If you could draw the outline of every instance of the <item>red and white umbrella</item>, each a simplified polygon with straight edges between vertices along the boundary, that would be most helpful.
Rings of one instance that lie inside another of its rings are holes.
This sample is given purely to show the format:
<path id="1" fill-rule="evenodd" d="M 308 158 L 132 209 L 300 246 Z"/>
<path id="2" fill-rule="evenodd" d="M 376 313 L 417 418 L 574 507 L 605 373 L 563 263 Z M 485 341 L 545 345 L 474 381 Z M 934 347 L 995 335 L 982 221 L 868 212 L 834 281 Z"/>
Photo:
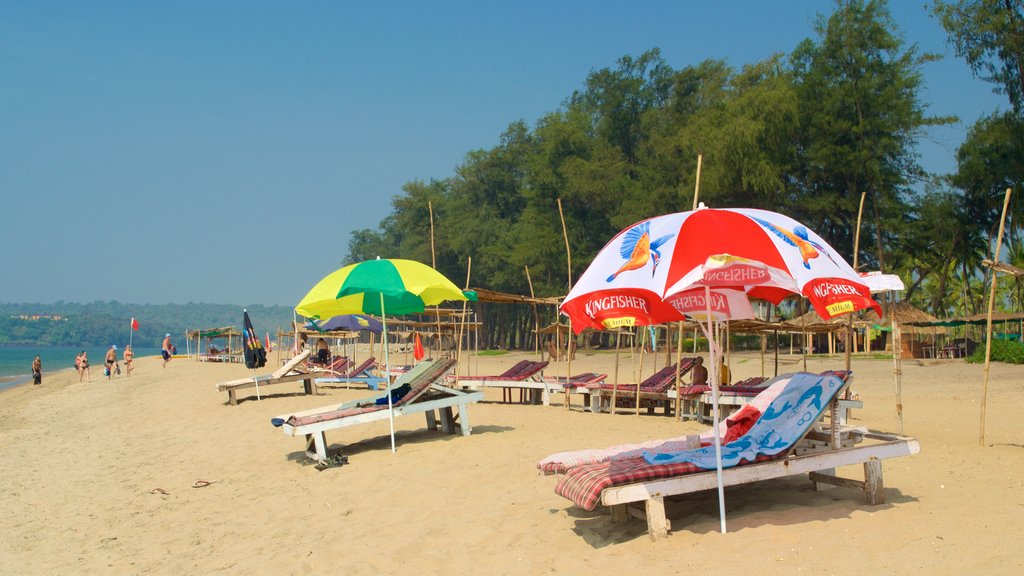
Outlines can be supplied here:
<path id="1" fill-rule="evenodd" d="M 689 318 L 707 322 L 706 332 L 713 356 L 717 353 L 711 321 L 754 318 L 749 299 L 762 299 L 777 304 L 790 295 L 806 296 L 821 317 L 827 319 L 873 306 L 881 317 L 881 307 L 872 299 L 869 285 L 819 236 L 792 218 L 770 211 L 755 209 L 700 209 L 693 211 L 664 215 L 639 222 L 619 233 L 600 251 L 567 296 L 559 309 L 571 318 L 576 333 L 586 328 L 602 329 L 679 321 Z M 713 391 L 713 428 L 719 430 L 717 361 L 712 356 L 709 368 Z M 720 441 L 716 433 L 715 443 L 718 465 L 721 526 L 725 533 L 724 494 L 721 478 Z"/>
<path id="2" fill-rule="evenodd" d="M 680 320 L 694 311 L 697 301 L 690 297 L 707 287 L 722 298 L 712 298 L 712 312 L 716 319 L 740 319 L 753 317 L 750 305 L 732 309 L 738 303 L 732 291 L 744 292 L 748 298 L 765 300 L 777 304 L 790 295 L 803 295 L 824 319 L 870 307 L 881 310 L 871 297 L 869 286 L 821 237 L 790 217 L 770 211 L 755 209 L 705 209 L 665 215 L 639 222 L 618 234 L 601 250 L 567 296 L 560 309 L 572 319 L 575 331 L 661 323 Z"/>

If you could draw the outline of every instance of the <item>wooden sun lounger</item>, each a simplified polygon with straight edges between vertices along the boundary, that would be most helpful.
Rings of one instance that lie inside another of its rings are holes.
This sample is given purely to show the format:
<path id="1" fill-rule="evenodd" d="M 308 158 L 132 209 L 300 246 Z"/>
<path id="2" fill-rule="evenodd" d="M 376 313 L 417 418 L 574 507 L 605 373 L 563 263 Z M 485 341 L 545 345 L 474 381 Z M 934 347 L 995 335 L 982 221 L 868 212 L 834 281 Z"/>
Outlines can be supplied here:
<path id="1" fill-rule="evenodd" d="M 647 414 L 653 414 L 657 406 L 663 406 L 665 415 L 671 415 L 674 403 L 670 400 L 675 397 L 669 395 L 676 378 L 676 365 L 673 364 L 654 373 L 640 384 L 639 402 L 647 405 Z M 609 386 L 603 387 L 591 388 L 589 401 L 590 411 L 596 413 L 611 409 L 611 405 L 613 394 L 617 399 L 625 399 L 637 401 L 637 384 L 619 384 L 616 391 Z M 680 379 L 688 374 L 695 364 L 695 358 L 683 358 L 679 373 Z"/>
<path id="2" fill-rule="evenodd" d="M 386 382 L 387 377 L 375 375 L 370 371 L 378 366 L 374 357 L 369 357 L 361 364 L 344 373 L 329 377 L 322 377 L 314 379 L 317 384 L 330 383 L 357 383 L 365 384 L 370 389 L 377 390 L 379 385 Z"/>
<path id="3" fill-rule="evenodd" d="M 305 394 L 314 395 L 317 391 L 311 375 L 307 372 L 298 369 L 299 365 L 305 361 L 310 352 L 306 350 L 295 356 L 280 368 L 269 375 L 264 375 L 218 383 L 216 386 L 218 391 L 227 391 L 230 405 L 237 405 L 237 391 L 241 389 L 253 388 L 275 384 L 302 381 Z"/>
<path id="4" fill-rule="evenodd" d="M 391 387 L 396 389 L 407 383 L 412 387 L 411 392 L 393 407 L 394 418 L 417 413 L 425 413 L 428 430 L 436 430 L 439 419 L 444 433 L 456 433 L 456 420 L 462 435 L 467 436 L 471 431 L 468 413 L 468 404 L 482 400 L 482 392 L 464 392 L 443 386 L 439 382 L 455 368 L 456 361 L 448 359 L 422 362 L 403 375 Z M 281 416 L 273 420 L 283 421 L 282 428 L 285 435 L 294 436 L 304 435 L 306 442 L 306 454 L 312 459 L 323 463 L 327 458 L 327 445 L 324 433 L 329 430 L 363 424 L 390 418 L 387 406 L 373 404 L 379 398 L 386 398 L 387 391 L 373 397 Z M 458 408 L 458 417 L 453 416 L 453 406 Z"/>
<path id="5" fill-rule="evenodd" d="M 881 460 L 915 454 L 921 450 L 917 439 L 872 432 L 852 431 L 851 443 L 868 439 L 869 443 L 832 450 L 826 446 L 818 449 L 795 450 L 785 458 L 743 465 L 723 470 L 723 484 L 730 486 L 806 473 L 818 490 L 830 486 L 852 487 L 864 490 L 868 505 L 882 504 L 885 500 Z M 625 522 L 631 516 L 646 519 L 651 540 L 666 537 L 671 527 L 665 513 L 664 498 L 672 496 L 688 494 L 717 488 L 717 471 L 711 470 L 706 472 L 606 488 L 601 494 L 601 503 L 610 508 L 613 522 Z M 835 468 L 863 463 L 865 481 L 836 477 Z"/>
<path id="6" fill-rule="evenodd" d="M 528 399 L 529 403 L 549 405 L 551 394 L 562 391 L 562 385 L 546 381 L 542 374 L 543 369 L 548 365 L 548 361 L 530 361 L 524 360 L 500 375 L 494 376 L 473 376 L 459 377 L 457 381 L 459 387 L 464 390 L 478 390 L 489 387 L 503 389 L 503 401 L 511 401 L 511 393 L 512 389 L 518 389 L 529 395 Z"/>

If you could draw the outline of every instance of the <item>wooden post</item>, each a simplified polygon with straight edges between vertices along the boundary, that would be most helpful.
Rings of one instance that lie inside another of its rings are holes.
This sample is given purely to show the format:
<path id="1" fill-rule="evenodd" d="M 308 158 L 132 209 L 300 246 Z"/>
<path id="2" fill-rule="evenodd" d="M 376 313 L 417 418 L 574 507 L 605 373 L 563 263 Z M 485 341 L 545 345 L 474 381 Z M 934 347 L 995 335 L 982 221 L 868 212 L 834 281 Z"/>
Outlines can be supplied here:
<path id="1" fill-rule="evenodd" d="M 571 259 L 571 253 L 561 200 L 559 197 L 557 201 L 567 255 L 567 291 L 571 291 L 573 285 Z M 567 371 L 566 376 L 566 383 L 571 379 L 571 357 L 569 355 L 566 367 Z M 564 388 L 565 392 L 565 410 L 569 409 L 569 390 L 568 386 Z M 558 317 L 556 313 L 556 335 L 558 332 Z M 570 334 L 567 340 L 571 343 L 571 326 L 570 329 Z"/>
<path id="2" fill-rule="evenodd" d="M 985 442 L 985 420 L 991 356 L 992 328 L 992 320 L 994 300 L 996 292 L 998 273 L 993 266 L 988 306 L 987 311 L 986 334 L 986 347 L 982 396 L 981 400 L 979 445 L 984 446 Z M 1006 215 L 1011 194 L 1011 189 L 1007 188 L 1005 193 L 1004 202 L 1000 223 L 995 251 L 992 258 L 993 264 L 999 263 L 1002 240 L 1004 232 Z"/>
<path id="3" fill-rule="evenodd" d="M 428 201 L 428 206 L 430 226 L 431 255 L 432 257 L 432 267 L 436 270 L 435 238 L 434 240 L 434 222 L 432 206 L 432 201 Z M 434 311 L 435 311 L 437 330 L 437 336 L 435 342 L 436 357 L 439 359 L 441 356 L 441 330 L 440 307 L 435 305 Z"/>
<path id="4" fill-rule="evenodd" d="M 853 252 L 853 268 L 856 273 L 858 267 L 859 239 L 862 217 L 863 208 L 866 196 L 866 192 L 862 192 L 860 200 L 856 227 L 855 232 Z M 851 356 L 852 350 L 855 346 L 855 336 L 853 332 L 853 314 L 851 313 L 848 318 L 848 325 L 846 341 L 846 346 L 844 347 L 845 369 L 848 372 L 851 368 Z"/>
<path id="5" fill-rule="evenodd" d="M 901 347 L 901 337 L 899 325 L 895 319 L 894 313 L 891 322 L 894 369 L 895 388 L 896 400 L 896 409 L 898 421 L 898 434 L 903 436 L 903 416 L 902 393 Z"/>
<path id="6" fill-rule="evenodd" d="M 532 307 L 535 319 L 535 353 L 539 354 L 539 359 L 543 361 L 543 355 L 539 343 L 541 336 L 539 322 L 539 315 L 536 303 L 532 303 Z M 534 290 L 528 266 L 524 266 L 530 292 L 531 299 L 535 298 Z M 556 312 L 556 322 L 558 318 L 558 316 Z"/>
<path id="7" fill-rule="evenodd" d="M 697 165 L 695 184 L 695 190 L 692 208 L 692 210 L 697 210 L 699 203 L 699 186 L 701 173 L 702 163 L 702 154 L 698 154 Z"/>
<path id="8" fill-rule="evenodd" d="M 460 328 L 458 338 L 456 378 L 456 389 L 459 374 L 463 372 L 463 368 L 461 360 L 462 348 L 462 340 L 465 333 L 466 317 L 467 312 L 468 300 L 463 300 L 462 313 Z M 467 261 L 467 271 L 466 282 L 464 290 L 469 290 L 470 282 L 472 258 L 468 256 Z"/>

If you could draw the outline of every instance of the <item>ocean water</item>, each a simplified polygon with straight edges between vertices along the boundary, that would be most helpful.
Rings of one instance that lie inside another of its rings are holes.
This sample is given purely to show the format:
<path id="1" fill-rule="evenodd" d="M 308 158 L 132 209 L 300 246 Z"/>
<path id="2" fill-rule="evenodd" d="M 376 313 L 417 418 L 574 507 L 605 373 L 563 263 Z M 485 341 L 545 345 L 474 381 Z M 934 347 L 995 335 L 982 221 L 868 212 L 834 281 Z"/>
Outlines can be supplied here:
<path id="1" fill-rule="evenodd" d="M 25 383 L 31 381 L 31 367 L 34 357 L 39 354 L 42 364 L 44 386 L 48 373 L 66 369 L 74 369 L 75 358 L 83 348 L 59 347 L 0 347 L 0 389 Z M 107 348 L 88 348 L 84 349 L 88 353 L 92 376 L 96 377 L 97 373 L 102 376 L 103 364 Z M 133 347 L 136 358 L 159 355 L 159 348 Z M 123 362 L 123 351 L 119 346 L 118 353 L 118 361 Z"/>

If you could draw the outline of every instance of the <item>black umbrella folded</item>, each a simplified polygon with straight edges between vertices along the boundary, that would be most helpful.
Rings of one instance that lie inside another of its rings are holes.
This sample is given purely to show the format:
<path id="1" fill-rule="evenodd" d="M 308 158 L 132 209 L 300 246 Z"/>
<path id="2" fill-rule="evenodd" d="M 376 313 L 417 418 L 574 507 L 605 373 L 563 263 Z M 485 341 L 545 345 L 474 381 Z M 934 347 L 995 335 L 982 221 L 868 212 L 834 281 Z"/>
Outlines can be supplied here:
<path id="1" fill-rule="evenodd" d="M 247 368 L 254 369 L 263 367 L 266 363 L 266 352 L 260 339 L 256 334 L 246 309 L 243 314 L 244 361 Z"/>

